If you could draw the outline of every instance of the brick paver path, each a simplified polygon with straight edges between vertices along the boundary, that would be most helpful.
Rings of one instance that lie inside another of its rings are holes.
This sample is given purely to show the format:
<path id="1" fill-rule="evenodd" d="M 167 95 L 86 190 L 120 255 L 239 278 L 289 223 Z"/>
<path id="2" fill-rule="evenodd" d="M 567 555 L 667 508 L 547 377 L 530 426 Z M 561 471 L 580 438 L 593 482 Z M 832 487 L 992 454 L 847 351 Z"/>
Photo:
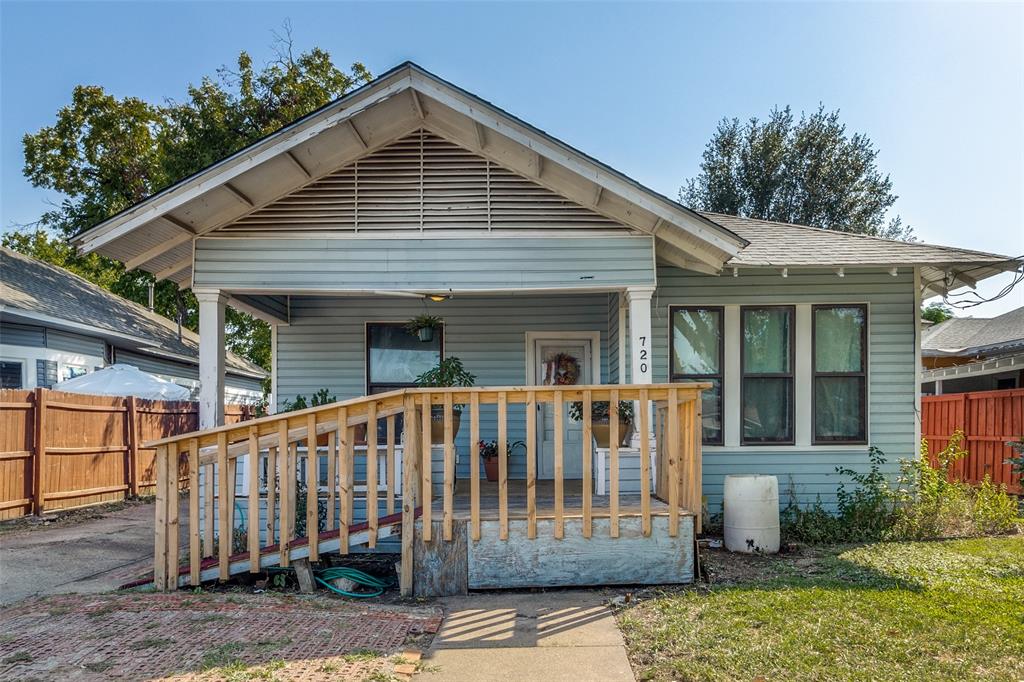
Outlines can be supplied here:
<path id="1" fill-rule="evenodd" d="M 0 680 L 58 679 L 62 680 L 243 679 L 315 680 L 363 679 L 378 671 L 389 674 L 397 660 L 393 656 L 409 646 L 425 646 L 440 625 L 441 611 L 435 607 L 354 603 L 322 596 L 308 597 L 274 594 L 175 594 L 120 594 L 56 596 L 25 601 L 0 611 Z"/>

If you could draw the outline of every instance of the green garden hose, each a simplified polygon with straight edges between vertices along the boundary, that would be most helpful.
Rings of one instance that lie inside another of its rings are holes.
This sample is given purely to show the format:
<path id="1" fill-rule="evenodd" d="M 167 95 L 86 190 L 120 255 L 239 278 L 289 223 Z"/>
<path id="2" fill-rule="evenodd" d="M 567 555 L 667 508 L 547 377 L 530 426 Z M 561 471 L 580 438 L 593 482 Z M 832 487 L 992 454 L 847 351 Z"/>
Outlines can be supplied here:
<path id="1" fill-rule="evenodd" d="M 343 567 L 332 567 L 314 571 L 314 580 L 336 594 L 353 598 L 373 598 L 381 595 L 390 584 L 366 573 L 353 568 Z M 359 585 L 371 588 L 369 592 L 352 592 L 343 590 L 328 582 L 340 578 L 345 578 Z M 269 573 L 291 573 L 294 569 L 273 567 L 269 569 Z"/>

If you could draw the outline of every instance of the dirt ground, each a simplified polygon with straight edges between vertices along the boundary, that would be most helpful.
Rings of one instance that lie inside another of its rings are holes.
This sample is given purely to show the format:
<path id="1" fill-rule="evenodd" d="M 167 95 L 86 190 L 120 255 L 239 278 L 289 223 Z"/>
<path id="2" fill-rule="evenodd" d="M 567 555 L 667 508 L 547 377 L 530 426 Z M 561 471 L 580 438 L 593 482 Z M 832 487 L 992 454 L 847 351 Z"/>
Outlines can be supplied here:
<path id="1" fill-rule="evenodd" d="M 432 606 L 368 604 L 323 595 L 178 593 L 173 594 L 133 593 L 90 595 L 62 595 L 27 600 L 0 611 L 0 680 L 249 680 L 264 679 L 287 680 L 391 679 L 396 665 L 404 664 L 403 651 L 425 649 L 441 623 L 441 608 Z"/>

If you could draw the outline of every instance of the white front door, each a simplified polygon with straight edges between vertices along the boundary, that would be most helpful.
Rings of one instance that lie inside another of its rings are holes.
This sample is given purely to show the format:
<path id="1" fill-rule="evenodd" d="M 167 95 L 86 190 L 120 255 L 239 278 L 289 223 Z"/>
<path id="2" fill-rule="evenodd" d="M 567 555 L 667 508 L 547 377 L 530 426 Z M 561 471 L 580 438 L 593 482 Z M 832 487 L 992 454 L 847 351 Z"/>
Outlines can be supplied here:
<path id="1" fill-rule="evenodd" d="M 579 385 L 595 383 L 592 370 L 594 348 L 591 339 L 561 339 L 553 338 L 536 339 L 533 356 L 535 360 L 534 381 L 535 385 Z M 538 459 L 538 478 L 549 479 L 554 477 L 555 430 L 552 404 L 540 404 L 537 409 Z M 579 479 L 582 475 L 582 424 L 569 418 L 569 404 L 566 404 L 563 431 L 563 478 L 568 479 Z"/>

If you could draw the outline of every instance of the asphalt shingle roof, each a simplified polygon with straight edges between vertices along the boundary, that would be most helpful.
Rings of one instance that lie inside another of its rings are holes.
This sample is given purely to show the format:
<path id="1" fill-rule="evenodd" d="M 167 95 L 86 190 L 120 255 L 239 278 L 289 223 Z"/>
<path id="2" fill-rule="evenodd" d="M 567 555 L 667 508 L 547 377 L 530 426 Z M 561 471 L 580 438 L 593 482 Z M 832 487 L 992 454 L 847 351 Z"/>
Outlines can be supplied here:
<path id="1" fill-rule="evenodd" d="M 176 323 L 136 303 L 123 298 L 64 269 L 32 258 L 7 248 L 0 248 L 0 309 L 39 314 L 92 327 L 100 331 L 140 338 L 157 351 L 198 360 L 198 335 L 184 328 L 180 340 Z M 227 369 L 265 377 L 266 371 L 251 362 L 229 352 L 226 359 Z"/>
<path id="2" fill-rule="evenodd" d="M 953 264 L 984 261 L 992 262 L 1006 260 L 1005 256 L 960 248 L 932 245 L 919 242 L 906 242 L 800 225 L 739 217 L 725 214 L 701 212 L 708 218 L 750 242 L 739 254 L 727 262 L 727 266 L 836 266 Z"/>
<path id="3" fill-rule="evenodd" d="M 969 355 L 982 350 L 999 351 L 1008 351 L 1024 346 L 1024 306 L 994 318 L 951 318 L 926 330 L 922 335 L 922 353 L 962 354 Z"/>

